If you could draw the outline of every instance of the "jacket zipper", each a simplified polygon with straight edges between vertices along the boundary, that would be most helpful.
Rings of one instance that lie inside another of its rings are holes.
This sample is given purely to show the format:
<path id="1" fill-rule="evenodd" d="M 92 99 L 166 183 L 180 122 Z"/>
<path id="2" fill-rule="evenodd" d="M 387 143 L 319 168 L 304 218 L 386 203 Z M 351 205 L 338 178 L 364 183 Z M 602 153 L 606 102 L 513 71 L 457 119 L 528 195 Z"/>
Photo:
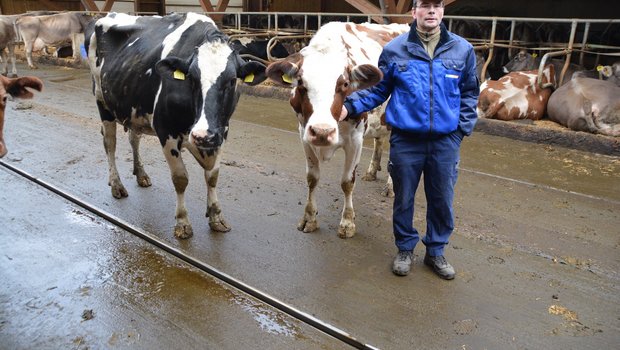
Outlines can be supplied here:
<path id="1" fill-rule="evenodd" d="M 432 58 L 429 62 L 430 78 L 429 76 L 430 82 L 430 95 L 429 102 L 430 106 L 429 113 L 430 117 L 429 124 L 429 134 L 432 134 L 434 120 L 433 107 L 434 103 L 433 82 L 433 60 Z"/>

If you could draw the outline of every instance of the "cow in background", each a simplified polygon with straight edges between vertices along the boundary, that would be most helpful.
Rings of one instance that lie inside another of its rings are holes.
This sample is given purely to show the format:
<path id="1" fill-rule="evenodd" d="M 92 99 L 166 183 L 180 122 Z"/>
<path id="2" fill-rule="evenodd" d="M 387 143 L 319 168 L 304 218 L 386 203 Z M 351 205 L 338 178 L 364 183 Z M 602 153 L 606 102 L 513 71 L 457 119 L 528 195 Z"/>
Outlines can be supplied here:
<path id="1" fill-rule="evenodd" d="M 478 117 L 508 121 L 523 119 L 539 120 L 544 116 L 548 100 L 556 84 L 554 72 L 554 66 L 550 64 L 546 66 L 543 72 L 542 83 L 542 88 L 537 82 L 538 71 L 536 70 L 521 72 L 512 72 L 497 80 L 488 80 L 482 83 L 480 87 L 480 94 L 477 109 Z"/>
<path id="2" fill-rule="evenodd" d="M 33 11 L 26 14 L 16 15 L 0 15 L 0 54 L 2 58 L 3 65 L 2 74 L 11 77 L 16 77 L 17 73 L 15 65 L 15 51 L 14 53 L 15 46 L 20 40 L 15 29 L 15 23 L 17 19 L 25 15 L 29 15 L 30 16 L 52 14 L 48 11 Z M 10 75 L 8 72 L 8 66 L 10 60 L 10 62 L 12 67 Z"/>
<path id="3" fill-rule="evenodd" d="M 15 24 L 18 32 L 24 42 L 28 66 L 32 69 L 36 69 L 32 59 L 32 52 L 40 50 L 47 45 L 52 45 L 65 42 L 69 40 L 72 42 L 73 58 L 76 61 L 81 60 L 80 53 L 80 45 L 82 41 L 82 35 L 89 23 L 93 21 L 93 17 L 86 13 L 70 12 L 39 16 L 23 16 L 16 20 Z"/>
<path id="4" fill-rule="evenodd" d="M 597 66 L 595 70 L 579 71 L 574 73 L 572 78 L 574 79 L 578 77 L 585 78 L 592 78 L 597 79 L 606 80 L 612 83 L 617 86 L 620 86 L 620 62 L 616 62 L 612 65 L 607 65 L 603 66 L 601 65 Z"/>
<path id="5" fill-rule="evenodd" d="M 536 55 L 528 53 L 527 50 L 520 50 L 503 68 L 504 73 L 508 73 L 512 72 L 538 70 L 542 58 Z M 562 82 L 563 85 L 570 81 L 576 72 L 585 70 L 585 68 L 574 63 L 570 63 L 564 76 Z M 559 81 L 559 76 L 566 61 L 557 59 L 551 59 L 546 63 L 554 65 L 555 75 L 555 80 Z"/>
<path id="6" fill-rule="evenodd" d="M 42 91 L 43 83 L 39 78 L 35 77 L 8 78 L 0 75 L 0 158 L 7 154 L 7 148 L 4 141 L 3 134 L 7 98 L 9 95 L 15 98 L 28 99 L 34 97 L 33 93 L 29 90 L 27 88 L 33 89 L 38 91 Z"/>
<path id="7" fill-rule="evenodd" d="M 555 91 L 548 100 L 547 112 L 549 119 L 573 130 L 601 134 L 611 136 L 620 136 L 620 87 L 609 81 L 589 78 L 575 78 Z"/>
<path id="8" fill-rule="evenodd" d="M 17 77 L 17 72 L 15 64 L 15 53 L 14 51 L 17 39 L 14 25 L 17 18 L 19 18 L 19 15 L 2 15 L 0 18 L 0 54 L 2 58 L 2 62 L 3 66 L 2 71 L 2 75 L 13 77 Z M 8 73 L 8 68 L 9 60 L 12 68 L 11 70 L 11 74 Z"/>
<path id="9" fill-rule="evenodd" d="M 183 149 L 187 149 L 203 168 L 207 187 L 207 215 L 211 231 L 227 232 L 231 229 L 222 214 L 216 191 L 222 148 L 228 134 L 230 118 L 236 107 L 239 96 L 237 85 L 239 77 L 247 84 L 256 85 L 265 80 L 265 66 L 256 62 L 245 63 L 228 44 L 228 37 L 219 30 L 211 18 L 194 13 L 174 14 L 163 17 L 142 17 L 111 13 L 96 22 L 93 33 L 88 29 L 85 42 L 88 49 L 88 60 L 94 83 L 94 92 L 102 123 L 102 131 L 109 168 L 109 184 L 114 198 L 128 197 L 128 193 L 121 181 L 116 165 L 115 155 L 117 123 L 123 125 L 128 132 L 133 154 L 133 171 L 139 186 L 148 187 L 152 183 L 144 169 L 139 152 L 141 134 L 157 135 L 168 165 L 177 197 L 174 234 L 178 238 L 189 238 L 193 232 L 186 207 L 184 195 L 189 179 L 182 155 Z"/>
<path id="10" fill-rule="evenodd" d="M 403 24 L 380 25 L 367 23 L 361 24 L 346 22 L 330 22 L 321 27 L 312 38 L 308 46 L 284 59 L 270 64 L 267 69 L 267 74 L 271 80 L 280 85 L 292 88 L 289 101 L 298 119 L 300 137 L 305 153 L 308 194 L 303 216 L 297 225 L 298 231 L 311 232 L 318 229 L 315 193 L 320 177 L 320 164 L 330 160 L 337 149 L 343 148 L 345 153 L 344 165 L 341 180 L 341 187 L 344 193 L 343 208 L 338 233 L 341 238 L 353 237 L 356 232 L 352 193 L 355 185 L 356 170 L 360 160 L 364 133 L 368 126 L 368 119 L 366 113 L 359 119 L 351 118 L 338 122 L 344 99 L 354 91 L 371 87 L 382 79 L 382 72 L 376 67 L 383 46 L 399 34 L 409 31 L 409 25 Z"/>
<path id="11" fill-rule="evenodd" d="M 278 41 L 276 41 L 270 49 L 268 47 L 269 40 L 265 39 L 261 39 L 243 37 L 229 41 L 231 45 L 246 61 L 259 59 L 266 64 L 272 58 L 285 58 L 290 54 L 283 44 Z"/>

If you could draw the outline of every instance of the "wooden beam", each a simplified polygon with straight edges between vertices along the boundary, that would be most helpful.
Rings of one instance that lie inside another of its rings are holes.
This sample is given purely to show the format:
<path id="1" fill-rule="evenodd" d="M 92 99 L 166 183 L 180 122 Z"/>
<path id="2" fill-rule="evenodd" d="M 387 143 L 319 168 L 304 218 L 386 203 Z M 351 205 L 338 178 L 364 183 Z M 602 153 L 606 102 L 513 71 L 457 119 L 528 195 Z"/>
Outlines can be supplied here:
<path id="1" fill-rule="evenodd" d="M 218 0 L 218 2 L 216 6 L 216 12 L 225 12 L 229 3 L 229 0 Z"/>
<path id="2" fill-rule="evenodd" d="M 396 0 L 384 0 L 385 8 L 385 13 L 390 14 L 397 13 L 395 12 L 396 8 Z"/>
<path id="3" fill-rule="evenodd" d="M 203 10 L 203 11 L 208 13 L 210 12 L 214 12 L 214 10 L 210 0 L 199 0 L 201 6 Z"/>
<path id="4" fill-rule="evenodd" d="M 364 14 L 380 14 L 382 10 L 367 0 L 344 0 L 348 3 L 357 9 Z M 379 23 L 383 23 L 383 16 L 373 16 L 372 18 L 375 22 Z"/>
<path id="5" fill-rule="evenodd" d="M 65 11 L 64 9 L 60 8 L 60 7 L 49 0 L 39 0 L 40 3 L 48 8 L 48 9 L 58 11 Z"/>
<path id="6" fill-rule="evenodd" d="M 107 12 L 111 11 L 112 8 L 115 1 L 116 0 L 106 0 L 102 9 L 103 12 Z"/>
<path id="7" fill-rule="evenodd" d="M 410 11 L 412 6 L 412 0 L 400 0 L 397 5 L 396 12 L 394 13 L 403 14 Z"/>
<path id="8" fill-rule="evenodd" d="M 94 1 L 95 0 L 81 0 L 81 2 L 85 9 L 86 10 L 88 11 L 99 12 L 99 10 L 97 6 Z"/>

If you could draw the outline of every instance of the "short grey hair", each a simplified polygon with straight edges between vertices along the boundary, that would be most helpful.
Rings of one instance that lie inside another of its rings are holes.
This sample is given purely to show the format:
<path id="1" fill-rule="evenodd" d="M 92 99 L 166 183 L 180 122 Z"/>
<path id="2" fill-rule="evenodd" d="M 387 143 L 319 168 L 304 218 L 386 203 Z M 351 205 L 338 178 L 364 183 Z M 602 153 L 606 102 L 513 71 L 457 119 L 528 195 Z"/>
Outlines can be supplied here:
<path id="1" fill-rule="evenodd" d="M 423 0 L 413 0 L 412 5 L 412 9 L 414 9 L 417 5 L 418 1 L 419 2 Z M 437 3 L 441 3 L 443 6 L 443 0 L 425 0 L 427 1 L 431 1 Z"/>

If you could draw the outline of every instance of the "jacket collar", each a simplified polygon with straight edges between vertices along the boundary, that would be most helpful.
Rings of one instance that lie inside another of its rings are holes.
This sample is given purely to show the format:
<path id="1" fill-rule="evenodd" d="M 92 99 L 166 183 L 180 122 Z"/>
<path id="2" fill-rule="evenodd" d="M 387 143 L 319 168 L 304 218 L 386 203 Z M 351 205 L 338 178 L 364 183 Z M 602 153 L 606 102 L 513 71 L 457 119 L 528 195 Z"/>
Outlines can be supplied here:
<path id="1" fill-rule="evenodd" d="M 407 42 L 407 47 L 411 53 L 419 55 L 423 52 L 423 55 L 428 58 L 428 54 L 425 53 L 422 42 L 419 38 L 416 30 L 417 26 L 416 21 L 413 21 L 408 35 Z M 443 22 L 440 25 L 440 30 L 441 32 L 439 41 L 437 45 L 435 50 L 436 54 L 441 47 L 454 40 L 450 35 L 450 34 Z"/>

